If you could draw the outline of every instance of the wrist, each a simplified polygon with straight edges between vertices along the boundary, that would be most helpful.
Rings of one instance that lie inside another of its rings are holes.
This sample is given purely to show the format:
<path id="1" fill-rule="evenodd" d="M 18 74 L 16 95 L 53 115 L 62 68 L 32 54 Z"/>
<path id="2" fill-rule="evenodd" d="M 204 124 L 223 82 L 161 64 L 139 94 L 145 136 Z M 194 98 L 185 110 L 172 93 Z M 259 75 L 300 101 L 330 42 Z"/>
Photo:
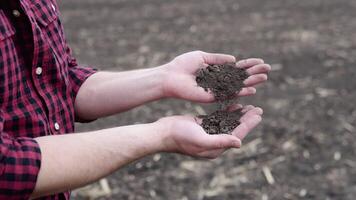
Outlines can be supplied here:
<path id="1" fill-rule="evenodd" d="M 171 62 L 169 63 L 167 63 L 158 67 L 157 68 L 159 78 L 160 82 L 160 91 L 162 98 L 168 98 L 172 97 L 172 94 L 170 94 L 169 84 L 170 76 L 169 78 L 170 74 L 169 69 L 171 68 L 170 66 L 172 65 Z"/>
<path id="2" fill-rule="evenodd" d="M 108 129 L 108 131 L 113 130 L 111 133 L 116 133 L 114 134 L 109 133 L 112 139 L 108 139 L 113 142 L 113 149 L 116 149 L 118 155 L 123 154 L 122 146 L 128 145 L 125 149 L 127 150 L 126 156 L 134 160 L 148 155 L 153 154 L 164 151 L 164 143 L 165 137 L 160 133 L 164 133 L 159 129 L 162 128 L 155 123 L 140 124 L 120 127 L 117 127 L 112 129 Z M 120 148 L 117 148 L 117 143 L 124 143 Z M 119 134 L 124 134 L 129 136 L 125 142 L 125 136 Z"/>
<path id="3" fill-rule="evenodd" d="M 159 145 L 157 145 L 157 152 L 174 152 L 174 145 L 171 138 L 172 138 L 170 135 L 171 132 L 170 127 L 170 122 L 166 121 L 165 118 L 164 118 L 152 123 L 152 126 L 156 127 L 154 128 L 156 133 L 157 138 L 159 138 Z"/>

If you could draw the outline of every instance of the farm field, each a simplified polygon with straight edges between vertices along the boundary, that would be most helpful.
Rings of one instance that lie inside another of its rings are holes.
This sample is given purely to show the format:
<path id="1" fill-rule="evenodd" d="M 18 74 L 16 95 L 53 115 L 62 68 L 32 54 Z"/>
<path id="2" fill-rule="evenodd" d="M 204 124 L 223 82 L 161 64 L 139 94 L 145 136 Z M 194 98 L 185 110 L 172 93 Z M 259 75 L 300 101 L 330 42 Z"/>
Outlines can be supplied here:
<path id="1" fill-rule="evenodd" d="M 356 0 L 271 0 L 267 1 L 253 0 L 206 0 L 202 1 L 176 0 L 100 0 L 78 0 L 74 1 L 61 1 L 62 20 L 68 40 L 79 62 L 102 70 L 119 71 L 158 66 L 169 61 L 179 54 L 194 50 L 199 50 L 232 54 L 239 58 L 260 57 L 273 66 L 268 83 L 258 88 L 257 96 L 240 99 L 245 104 L 252 104 L 264 108 L 264 118 L 262 124 L 245 139 L 242 149 L 229 151 L 219 158 L 211 161 L 198 160 L 185 156 L 170 154 L 156 154 L 131 164 L 107 178 L 110 191 L 110 196 L 99 195 L 94 199 L 163 200 L 249 200 L 253 199 L 264 200 L 278 199 L 353 200 L 356 195 L 356 110 L 355 106 L 356 92 Z M 87 124 L 77 124 L 77 131 L 93 130 L 131 124 L 152 122 L 164 116 L 184 114 L 198 115 L 211 112 L 211 106 L 170 99 L 167 99 L 145 105 L 130 111 Z M 84 190 L 73 191 L 73 199 L 78 200 L 93 198 L 102 190 L 100 184 L 95 184 Z"/>

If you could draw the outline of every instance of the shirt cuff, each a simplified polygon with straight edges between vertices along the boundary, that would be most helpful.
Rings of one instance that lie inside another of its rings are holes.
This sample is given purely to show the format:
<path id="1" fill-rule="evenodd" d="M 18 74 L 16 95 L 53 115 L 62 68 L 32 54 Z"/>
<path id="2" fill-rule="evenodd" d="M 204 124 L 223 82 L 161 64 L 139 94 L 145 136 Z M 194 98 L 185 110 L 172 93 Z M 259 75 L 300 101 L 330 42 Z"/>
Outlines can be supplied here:
<path id="1" fill-rule="evenodd" d="M 75 66 L 70 68 L 69 69 L 69 75 L 70 83 L 72 87 L 72 94 L 74 95 L 74 99 L 76 97 L 79 90 L 81 86 L 85 81 L 88 77 L 97 72 L 97 70 L 92 68 L 86 67 Z"/>
<path id="2" fill-rule="evenodd" d="M 74 99 L 75 99 L 77 95 L 80 88 L 87 78 L 97 72 L 97 70 L 92 68 L 86 67 L 75 66 L 70 68 L 69 69 L 69 75 L 70 83 L 72 87 L 72 94 Z M 76 122 L 87 123 L 94 121 L 96 120 L 84 120 L 77 117 L 79 116 L 75 116 L 75 120 Z"/>
<path id="3" fill-rule="evenodd" d="M 39 171 L 41 164 L 41 153 L 40 148 L 38 144 L 34 139 L 30 138 L 12 138 L 6 134 L 2 134 L 1 139 L 1 153 L 4 154 L 0 156 L 1 160 L 0 185 L 0 199 L 29 199 L 35 188 Z"/>

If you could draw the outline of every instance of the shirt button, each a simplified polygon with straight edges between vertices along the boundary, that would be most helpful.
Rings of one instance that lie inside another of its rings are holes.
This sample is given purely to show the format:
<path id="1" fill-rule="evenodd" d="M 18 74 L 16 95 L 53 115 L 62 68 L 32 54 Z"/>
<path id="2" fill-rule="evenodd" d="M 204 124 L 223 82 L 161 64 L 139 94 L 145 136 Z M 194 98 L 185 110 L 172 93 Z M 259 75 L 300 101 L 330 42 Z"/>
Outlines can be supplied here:
<path id="1" fill-rule="evenodd" d="M 12 14 L 16 17 L 20 17 L 21 13 L 17 10 L 16 9 L 12 11 Z"/>
<path id="2" fill-rule="evenodd" d="M 37 67 L 35 71 L 35 72 L 37 75 L 41 75 L 43 70 L 42 69 L 41 67 Z"/>
<path id="3" fill-rule="evenodd" d="M 54 12 L 55 10 L 56 12 L 56 9 L 54 5 L 52 3 L 51 6 Z"/>
<path id="4" fill-rule="evenodd" d="M 56 122 L 55 121 L 54 126 L 55 130 L 58 131 L 60 129 L 60 125 Z"/>

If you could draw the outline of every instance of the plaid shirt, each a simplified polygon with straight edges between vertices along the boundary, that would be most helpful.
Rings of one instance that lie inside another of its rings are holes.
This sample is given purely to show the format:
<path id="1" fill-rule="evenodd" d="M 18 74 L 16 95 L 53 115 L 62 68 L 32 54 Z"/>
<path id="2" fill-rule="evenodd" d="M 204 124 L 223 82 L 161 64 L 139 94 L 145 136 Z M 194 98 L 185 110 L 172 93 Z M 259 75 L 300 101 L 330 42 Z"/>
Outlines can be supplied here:
<path id="1" fill-rule="evenodd" d="M 86 78 L 96 71 L 78 66 L 70 51 L 65 39 L 62 26 L 59 17 L 58 7 L 55 0 L 0 0 L 0 135 L 0 199 L 28 199 L 34 189 L 41 164 L 41 152 L 39 146 L 33 138 L 43 136 L 70 133 L 74 132 L 74 101 L 79 88 Z M 46 197 L 41 199 L 69 199 L 70 194 L 68 192 Z"/>

